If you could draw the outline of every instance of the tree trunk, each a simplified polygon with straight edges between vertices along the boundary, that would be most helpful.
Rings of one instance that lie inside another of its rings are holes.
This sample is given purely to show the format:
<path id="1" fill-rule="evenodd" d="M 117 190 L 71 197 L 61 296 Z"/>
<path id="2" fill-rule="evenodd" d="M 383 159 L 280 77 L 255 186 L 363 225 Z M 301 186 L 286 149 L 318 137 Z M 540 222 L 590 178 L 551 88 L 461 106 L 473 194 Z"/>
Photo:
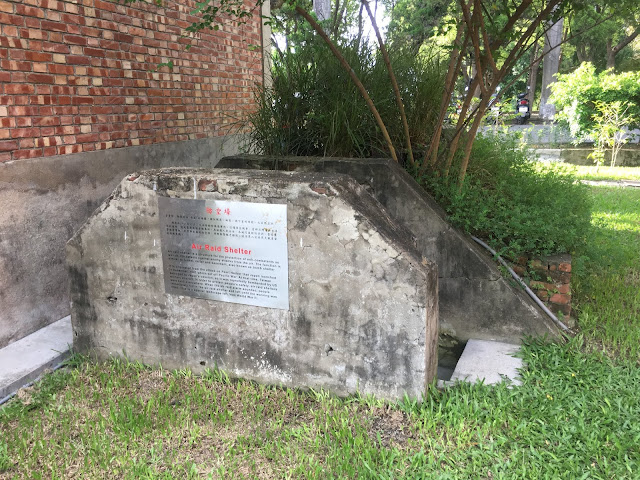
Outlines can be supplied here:
<path id="1" fill-rule="evenodd" d="M 471 78 L 475 78 L 477 75 L 477 64 L 475 60 L 472 60 L 471 67 Z M 477 84 L 475 88 L 473 90 L 473 97 L 478 99 L 481 95 L 481 89 L 479 84 Z"/>
<path id="2" fill-rule="evenodd" d="M 543 68 L 541 96 L 539 109 L 541 117 L 546 121 L 553 121 L 555 114 L 555 106 L 548 102 L 551 95 L 551 86 L 555 81 L 555 76 L 558 72 L 560 56 L 560 50 L 559 46 L 562 42 L 563 30 L 563 19 L 561 19 L 551 26 L 545 35 Z"/>
<path id="3" fill-rule="evenodd" d="M 536 42 L 533 46 L 531 54 L 531 65 L 529 73 L 529 95 L 528 97 L 530 102 L 531 110 L 533 110 L 537 85 L 537 79 L 540 62 L 540 58 L 536 61 L 539 55 L 539 47 Z"/>
<path id="4" fill-rule="evenodd" d="M 436 129 L 434 133 L 428 149 L 425 155 L 420 169 L 420 173 L 424 173 L 428 165 L 434 167 L 436 163 L 445 120 L 447 111 L 451 102 L 452 95 L 455 88 L 455 81 L 460 70 L 464 56 L 464 52 L 468 41 L 468 36 L 465 34 L 464 40 L 459 44 L 461 38 L 466 29 L 464 24 L 460 23 L 457 28 L 456 38 L 454 41 L 454 47 L 451 52 L 448 69 L 445 80 L 445 86 L 441 101 L 440 110 Z"/>
<path id="5" fill-rule="evenodd" d="M 579 63 L 581 64 L 587 61 L 593 63 L 591 58 L 587 54 L 584 44 L 580 44 L 576 46 L 576 53 L 578 60 Z"/>
<path id="6" fill-rule="evenodd" d="M 615 55 L 616 57 L 612 43 L 612 39 L 608 38 L 606 46 L 607 48 L 607 61 L 606 66 L 607 70 L 615 68 Z"/>
<path id="7" fill-rule="evenodd" d="M 399 88 L 386 47 L 383 40 L 374 15 L 371 10 L 367 0 L 362 0 L 362 5 L 364 5 L 371 22 L 378 41 L 381 54 L 388 72 L 403 126 L 408 158 L 411 165 L 414 166 L 415 162 L 412 149 L 410 133 L 403 102 Z"/>
<path id="8" fill-rule="evenodd" d="M 347 6 L 347 1 L 344 1 L 341 5 L 339 1 L 340 0 L 336 0 L 334 19 L 334 23 L 333 27 L 334 37 L 337 40 L 340 34 L 340 27 L 343 22 Z"/>
<path id="9" fill-rule="evenodd" d="M 462 187 L 466 174 L 470 159 L 473 143 L 472 139 L 474 139 L 482 122 L 482 119 L 487 109 L 490 98 L 486 96 L 481 99 L 481 100 L 472 125 L 468 134 L 469 138 L 465 146 L 464 154 L 459 172 L 458 183 L 460 189 Z"/>
<path id="10" fill-rule="evenodd" d="M 461 109 L 456 127 L 456 131 L 448 146 L 449 151 L 443 173 L 444 177 L 448 177 L 451 166 L 452 166 L 455 155 L 458 149 L 458 145 L 467 119 L 467 115 L 471 102 L 474 97 L 472 91 L 478 88 L 479 82 L 478 76 L 471 81 L 470 87 L 467 93 Z"/>
<path id="11" fill-rule="evenodd" d="M 637 37 L 640 35 L 640 28 L 639 26 L 632 34 L 627 36 L 620 42 L 615 46 L 612 45 L 612 40 L 610 39 L 607 40 L 607 69 L 611 69 L 615 68 L 615 58 L 617 54 Z"/>
<path id="12" fill-rule="evenodd" d="M 317 18 L 321 21 L 329 20 L 331 13 L 331 0 L 313 0 L 313 10 L 316 14 Z"/>
<path id="13" fill-rule="evenodd" d="M 358 15 L 358 25 L 357 44 L 359 48 L 360 46 L 362 41 L 363 31 L 363 8 L 364 8 L 362 3 L 360 3 L 360 5 Z"/>

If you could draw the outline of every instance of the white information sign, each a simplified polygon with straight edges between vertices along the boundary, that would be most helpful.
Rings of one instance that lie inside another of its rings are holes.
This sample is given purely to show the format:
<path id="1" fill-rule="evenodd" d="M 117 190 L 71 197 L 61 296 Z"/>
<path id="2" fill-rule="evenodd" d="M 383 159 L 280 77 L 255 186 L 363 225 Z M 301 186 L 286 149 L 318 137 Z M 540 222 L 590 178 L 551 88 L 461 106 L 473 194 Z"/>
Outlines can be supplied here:
<path id="1" fill-rule="evenodd" d="M 287 205 L 158 197 L 158 201 L 165 289 L 167 293 L 270 308 L 289 309 L 287 233 Z"/>

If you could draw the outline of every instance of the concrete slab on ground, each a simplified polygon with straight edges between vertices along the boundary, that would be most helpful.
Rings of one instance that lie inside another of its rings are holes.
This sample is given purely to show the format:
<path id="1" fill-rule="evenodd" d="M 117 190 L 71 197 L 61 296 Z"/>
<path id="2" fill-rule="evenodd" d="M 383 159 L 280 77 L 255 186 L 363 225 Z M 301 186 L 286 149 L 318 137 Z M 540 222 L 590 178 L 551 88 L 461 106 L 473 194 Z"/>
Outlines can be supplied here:
<path id="1" fill-rule="evenodd" d="M 613 181 L 599 181 L 581 180 L 581 183 L 588 185 L 595 186 L 620 187 L 629 187 L 640 188 L 640 181 L 627 180 Z"/>
<path id="2" fill-rule="evenodd" d="M 73 342 L 71 322 L 72 317 L 68 316 L 0 349 L 0 399 L 5 397 L 36 378 L 46 369 L 54 366 L 66 358 L 69 354 L 70 346 Z"/>
<path id="3" fill-rule="evenodd" d="M 485 384 L 495 384 L 501 382 L 505 376 L 515 385 L 520 385 L 518 369 L 522 368 L 523 364 L 522 359 L 514 357 L 520 347 L 516 345 L 493 341 L 470 339 L 467 344 L 458 362 L 451 378 L 451 382 L 460 381 L 467 381 L 473 383 L 483 380 Z"/>

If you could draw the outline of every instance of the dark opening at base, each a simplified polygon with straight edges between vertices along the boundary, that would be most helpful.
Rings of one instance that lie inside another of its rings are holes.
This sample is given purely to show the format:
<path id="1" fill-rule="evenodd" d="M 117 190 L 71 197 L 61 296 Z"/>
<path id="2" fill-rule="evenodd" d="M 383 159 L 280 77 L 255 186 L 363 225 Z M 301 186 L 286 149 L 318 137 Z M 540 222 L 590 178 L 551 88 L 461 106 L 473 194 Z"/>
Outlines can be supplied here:
<path id="1" fill-rule="evenodd" d="M 439 380 L 447 381 L 450 380 L 458 361 L 462 354 L 467 342 L 463 342 L 449 335 L 441 334 L 438 341 L 438 363 L 437 376 Z"/>

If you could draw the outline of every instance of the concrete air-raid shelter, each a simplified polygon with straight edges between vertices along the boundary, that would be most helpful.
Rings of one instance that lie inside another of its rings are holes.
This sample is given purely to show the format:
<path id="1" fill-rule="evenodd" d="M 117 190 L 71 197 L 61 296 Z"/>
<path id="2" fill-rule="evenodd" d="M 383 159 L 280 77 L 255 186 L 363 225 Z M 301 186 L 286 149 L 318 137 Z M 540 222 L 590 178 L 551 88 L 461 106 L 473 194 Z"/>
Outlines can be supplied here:
<path id="1" fill-rule="evenodd" d="M 235 376 L 284 386 L 321 388 L 343 395 L 359 392 L 385 398 L 420 397 L 436 375 L 438 326 L 438 275 L 436 265 L 420 254 L 409 231 L 392 219 L 382 205 L 351 177 L 333 173 L 226 170 L 160 169 L 129 175 L 67 244 L 75 348 L 103 359 L 115 354 L 168 368 L 190 367 L 196 371 L 217 366 Z"/>

